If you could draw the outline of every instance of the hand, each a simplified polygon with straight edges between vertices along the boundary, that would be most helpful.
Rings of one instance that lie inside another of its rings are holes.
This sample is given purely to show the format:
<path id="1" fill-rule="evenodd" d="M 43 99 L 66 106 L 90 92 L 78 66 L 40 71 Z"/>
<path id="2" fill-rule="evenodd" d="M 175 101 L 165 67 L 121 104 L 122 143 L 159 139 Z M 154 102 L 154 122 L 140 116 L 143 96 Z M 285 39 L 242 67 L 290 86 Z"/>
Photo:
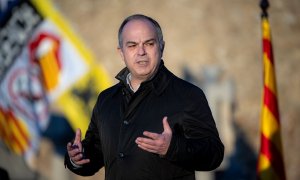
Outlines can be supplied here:
<path id="1" fill-rule="evenodd" d="M 142 149 L 149 152 L 154 153 L 161 155 L 165 155 L 167 152 L 170 145 L 171 140 L 172 136 L 172 131 L 167 120 L 167 117 L 164 117 L 163 120 L 163 126 L 164 130 L 162 134 L 154 133 L 146 131 L 143 132 L 143 135 L 147 137 L 138 137 L 136 140 L 137 145 Z"/>
<path id="2" fill-rule="evenodd" d="M 82 130 L 78 129 L 76 131 L 75 139 L 73 143 L 73 145 L 70 141 L 67 145 L 67 148 L 68 154 L 72 161 L 77 165 L 79 165 L 79 166 L 90 162 L 90 160 L 88 159 L 83 159 L 82 145 L 81 140 L 81 131 Z"/>

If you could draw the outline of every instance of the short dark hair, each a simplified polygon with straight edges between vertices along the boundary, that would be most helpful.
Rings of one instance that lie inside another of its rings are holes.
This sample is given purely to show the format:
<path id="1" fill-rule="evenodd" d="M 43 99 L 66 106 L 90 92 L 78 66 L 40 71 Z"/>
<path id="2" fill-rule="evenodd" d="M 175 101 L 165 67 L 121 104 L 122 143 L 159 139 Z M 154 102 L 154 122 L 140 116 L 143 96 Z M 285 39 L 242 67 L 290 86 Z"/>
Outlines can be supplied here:
<path id="1" fill-rule="evenodd" d="M 139 14 L 135 14 L 126 18 L 122 23 L 119 28 L 118 35 L 118 39 L 119 47 L 122 48 L 123 46 L 123 42 L 122 33 L 124 28 L 127 23 L 133 20 L 146 20 L 150 22 L 154 27 L 155 28 L 159 43 L 159 47 L 162 54 L 164 49 L 164 45 L 163 34 L 161 28 L 158 22 L 152 18 L 145 15 Z"/>

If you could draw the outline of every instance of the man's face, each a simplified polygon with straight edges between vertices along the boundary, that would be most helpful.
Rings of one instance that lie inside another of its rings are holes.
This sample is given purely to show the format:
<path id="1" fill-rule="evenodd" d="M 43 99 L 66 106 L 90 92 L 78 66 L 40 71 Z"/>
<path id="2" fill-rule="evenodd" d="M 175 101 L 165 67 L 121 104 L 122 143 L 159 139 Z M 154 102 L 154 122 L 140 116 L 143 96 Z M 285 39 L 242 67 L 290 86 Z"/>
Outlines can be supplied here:
<path id="1" fill-rule="evenodd" d="M 132 20 L 126 24 L 124 28 L 122 33 L 123 43 L 123 47 L 119 48 L 119 52 L 127 67 L 131 73 L 132 80 L 144 81 L 153 76 L 157 69 L 161 58 L 161 53 L 159 48 L 159 44 L 157 36 L 155 29 L 151 23 L 146 20 Z"/>

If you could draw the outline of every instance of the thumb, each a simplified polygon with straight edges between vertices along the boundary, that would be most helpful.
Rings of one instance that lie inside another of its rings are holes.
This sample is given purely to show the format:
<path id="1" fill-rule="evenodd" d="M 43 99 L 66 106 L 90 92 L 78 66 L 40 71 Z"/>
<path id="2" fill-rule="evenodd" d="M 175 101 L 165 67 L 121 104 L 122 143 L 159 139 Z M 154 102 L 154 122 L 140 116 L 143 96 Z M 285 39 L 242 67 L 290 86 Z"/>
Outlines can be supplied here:
<path id="1" fill-rule="evenodd" d="M 172 131 L 169 124 L 166 115 L 163 119 L 163 124 L 164 132 L 162 133 L 166 133 L 171 134 L 172 132 Z"/>

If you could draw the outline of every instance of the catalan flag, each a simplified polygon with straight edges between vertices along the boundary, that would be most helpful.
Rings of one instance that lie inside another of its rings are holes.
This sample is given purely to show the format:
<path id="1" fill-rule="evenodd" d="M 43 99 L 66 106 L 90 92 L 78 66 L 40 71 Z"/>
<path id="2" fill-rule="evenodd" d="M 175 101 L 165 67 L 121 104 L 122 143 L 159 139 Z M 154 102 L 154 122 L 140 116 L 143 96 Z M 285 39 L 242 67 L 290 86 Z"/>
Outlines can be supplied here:
<path id="1" fill-rule="evenodd" d="M 271 40 L 270 25 L 268 21 L 268 15 L 266 11 L 268 7 L 268 1 L 264 0 L 260 3 L 263 10 L 262 17 L 262 25 L 263 47 L 263 98 L 262 103 L 261 126 L 261 144 L 257 167 L 257 173 L 258 179 L 265 180 L 286 180 L 285 173 L 283 155 L 283 150 L 281 141 L 280 122 L 277 95 L 276 85 L 275 68 L 275 64 L 273 56 Z"/>
<path id="2" fill-rule="evenodd" d="M 15 116 L 15 114 L 11 111 L 6 111 L 0 107 L 0 137 L 2 137 L 5 142 L 9 147 L 11 149 L 18 154 L 20 154 L 28 149 L 31 145 L 30 140 L 30 136 L 27 128 L 23 121 Z"/>

